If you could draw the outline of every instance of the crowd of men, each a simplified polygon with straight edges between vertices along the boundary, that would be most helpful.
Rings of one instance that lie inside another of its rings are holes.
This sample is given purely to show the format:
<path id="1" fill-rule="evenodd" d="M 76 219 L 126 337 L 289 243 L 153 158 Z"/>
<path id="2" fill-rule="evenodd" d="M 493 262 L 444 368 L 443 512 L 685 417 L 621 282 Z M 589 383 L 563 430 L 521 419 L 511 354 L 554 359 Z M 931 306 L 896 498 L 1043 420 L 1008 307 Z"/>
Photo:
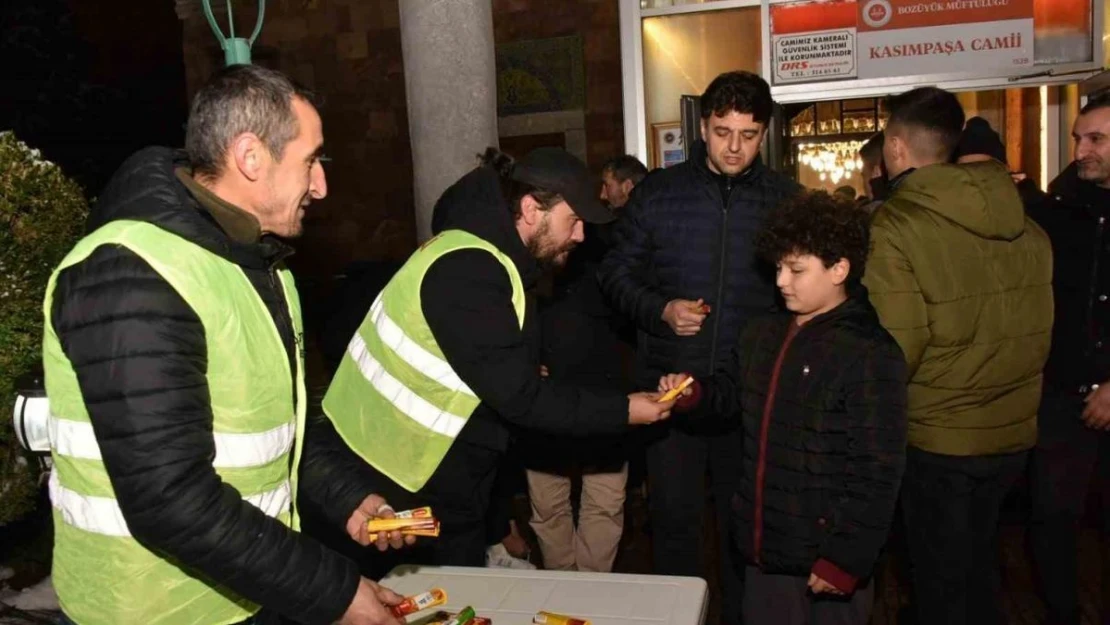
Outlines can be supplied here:
<path id="1" fill-rule="evenodd" d="M 890 98 L 887 128 L 860 151 L 869 188 L 867 203 L 805 190 L 759 157 L 774 107 L 767 82 L 749 72 L 722 73 L 701 96 L 701 135 L 683 164 L 650 173 L 631 156 L 606 163 L 600 187 L 583 163 L 562 149 L 542 148 L 515 159 L 492 148 L 435 205 L 435 236 L 381 282 L 336 363 L 320 414 L 311 414 L 305 384 L 302 306 L 284 262 L 310 203 L 326 196 L 322 123 L 310 95 L 273 70 L 238 65 L 216 75 L 191 104 L 184 151 L 148 147 L 126 161 L 93 208 L 86 236 L 61 263 L 47 287 L 44 362 L 53 418 L 54 579 L 67 623 L 263 624 L 284 622 L 398 625 L 388 608 L 402 599 L 366 576 L 358 546 L 376 545 L 384 561 L 479 566 L 515 532 L 503 517 L 507 452 L 524 456 L 535 533 L 548 569 L 611 571 L 621 538 L 629 457 L 645 451 L 655 573 L 697 576 L 703 571 L 703 510 L 713 500 L 723 624 L 867 624 L 873 602 L 875 566 L 901 506 L 919 623 L 1000 623 L 995 533 L 1003 498 L 1028 466 L 1033 497 L 1032 542 L 1052 623 L 1078 624 L 1076 539 L 1085 496 L 1110 426 L 1106 213 L 1110 191 L 1110 96 L 1092 97 L 1074 124 L 1075 160 L 1044 193 L 1007 167 L 1000 137 L 981 118 L 968 119 L 952 93 L 925 87 Z M 368 536 L 366 521 L 425 504 L 433 507 L 442 534 L 416 543 L 397 532 Z M 660 396 L 690 376 L 696 380 L 677 401 Z M 581 502 L 571 502 L 571 476 L 582 474 Z M 301 511 L 316 520 L 301 533 Z"/>

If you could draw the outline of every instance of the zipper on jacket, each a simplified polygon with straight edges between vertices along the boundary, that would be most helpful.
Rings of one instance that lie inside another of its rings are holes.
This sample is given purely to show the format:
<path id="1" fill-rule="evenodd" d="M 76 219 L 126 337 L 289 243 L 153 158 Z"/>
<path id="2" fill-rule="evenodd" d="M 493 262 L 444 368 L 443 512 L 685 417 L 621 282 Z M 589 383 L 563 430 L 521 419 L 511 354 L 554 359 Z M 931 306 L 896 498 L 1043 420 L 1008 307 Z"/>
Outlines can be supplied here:
<path id="1" fill-rule="evenodd" d="M 722 304 L 724 290 L 725 272 L 727 264 L 728 250 L 727 240 L 728 236 L 728 211 L 733 185 L 733 178 L 726 177 L 725 193 L 722 198 L 722 221 L 719 238 L 720 252 L 719 256 L 718 279 L 716 298 L 713 304 L 718 310 Z M 716 368 L 717 344 L 720 320 L 720 314 L 713 314 L 710 348 L 711 347 L 708 372 L 712 373 Z"/>
<path id="2" fill-rule="evenodd" d="M 281 301 L 277 309 L 279 310 L 280 320 L 288 329 L 293 340 L 292 349 L 293 350 L 291 368 L 293 405 L 295 411 L 297 404 L 297 382 L 300 366 L 300 345 L 296 330 L 289 313 L 289 296 L 277 276 L 275 265 L 271 265 L 267 273 L 271 289 L 280 297 Z M 295 458 L 297 453 L 296 444 L 296 437 L 294 437 L 294 447 L 290 451 L 288 457 L 287 470 L 292 481 L 296 480 L 297 476 L 293 475 Z M 296 497 L 292 497 L 290 511 L 295 517 L 297 506 Z M 279 340 L 281 337 L 281 333 L 279 328 Z"/>
<path id="3" fill-rule="evenodd" d="M 1092 346 L 1097 337 L 1095 337 L 1094 308 L 1099 288 L 1099 280 L 1100 258 L 1102 253 L 1106 216 L 1099 216 L 1096 229 L 1091 272 L 1089 283 L 1086 316 L 1086 324 L 1089 340 L 1086 342 L 1089 354 L 1093 354 Z"/>
<path id="4" fill-rule="evenodd" d="M 753 527 L 753 557 L 757 565 L 761 564 L 761 552 L 763 532 L 763 496 L 766 467 L 766 457 L 768 442 L 770 420 L 772 412 L 780 374 L 784 358 L 791 343 L 801 329 L 796 327 L 788 327 L 787 334 L 776 358 L 773 369 L 761 421 L 758 453 L 755 480 L 755 493 Z M 792 318 L 789 323 L 793 326 L 795 322 Z"/>

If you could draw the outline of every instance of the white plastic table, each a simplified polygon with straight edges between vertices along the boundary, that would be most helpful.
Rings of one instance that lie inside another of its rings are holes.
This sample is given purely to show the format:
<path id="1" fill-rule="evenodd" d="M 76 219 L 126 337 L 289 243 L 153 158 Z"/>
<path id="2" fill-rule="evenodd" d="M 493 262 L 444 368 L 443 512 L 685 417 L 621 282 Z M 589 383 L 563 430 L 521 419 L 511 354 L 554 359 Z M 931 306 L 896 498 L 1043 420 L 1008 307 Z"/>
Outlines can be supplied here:
<path id="1" fill-rule="evenodd" d="M 595 625 L 703 625 L 708 605 L 707 584 L 701 578 L 501 569 L 495 568 L 419 567 L 406 565 L 394 569 L 381 583 L 402 595 L 409 596 L 437 587 L 444 589 L 448 595 L 448 604 L 440 609 L 455 612 L 469 605 L 481 616 L 491 618 L 494 625 L 530 625 L 536 612 L 543 610 L 589 620 Z M 409 623 L 419 623 L 428 619 L 428 611 L 409 616 Z"/>

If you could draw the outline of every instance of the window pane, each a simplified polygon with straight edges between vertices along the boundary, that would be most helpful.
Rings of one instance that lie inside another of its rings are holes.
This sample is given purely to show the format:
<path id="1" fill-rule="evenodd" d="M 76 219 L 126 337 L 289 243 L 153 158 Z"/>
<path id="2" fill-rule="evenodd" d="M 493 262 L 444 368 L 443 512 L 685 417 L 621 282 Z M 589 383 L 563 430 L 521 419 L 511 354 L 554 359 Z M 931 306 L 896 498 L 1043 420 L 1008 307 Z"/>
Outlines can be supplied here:
<path id="1" fill-rule="evenodd" d="M 1087 62 L 1092 61 L 1092 0 L 1034 0 L 1035 64 Z"/>
<path id="2" fill-rule="evenodd" d="M 680 96 L 685 95 L 700 95 L 712 80 L 721 73 L 734 70 L 746 70 L 756 73 L 761 72 L 761 35 L 759 6 L 737 9 L 644 18 L 642 22 L 646 120 L 648 125 L 680 121 Z"/>

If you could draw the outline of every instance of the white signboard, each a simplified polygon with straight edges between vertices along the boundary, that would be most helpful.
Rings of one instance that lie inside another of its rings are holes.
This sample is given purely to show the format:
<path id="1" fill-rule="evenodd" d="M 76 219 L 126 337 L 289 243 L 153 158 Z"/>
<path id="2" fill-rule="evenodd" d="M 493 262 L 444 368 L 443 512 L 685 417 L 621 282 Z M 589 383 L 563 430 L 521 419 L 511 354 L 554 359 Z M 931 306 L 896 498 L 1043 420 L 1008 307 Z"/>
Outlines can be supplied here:
<path id="1" fill-rule="evenodd" d="M 774 79 L 775 84 L 784 84 L 796 82 L 810 82 L 828 79 L 853 78 L 857 76 L 856 47 L 856 31 L 853 27 L 816 32 L 773 36 L 773 47 Z"/>
<path id="2" fill-rule="evenodd" d="M 1024 69 L 1033 66 L 1033 19 L 925 27 L 897 30 L 878 30 L 858 34 L 860 74 L 869 78 L 991 69 Z"/>

